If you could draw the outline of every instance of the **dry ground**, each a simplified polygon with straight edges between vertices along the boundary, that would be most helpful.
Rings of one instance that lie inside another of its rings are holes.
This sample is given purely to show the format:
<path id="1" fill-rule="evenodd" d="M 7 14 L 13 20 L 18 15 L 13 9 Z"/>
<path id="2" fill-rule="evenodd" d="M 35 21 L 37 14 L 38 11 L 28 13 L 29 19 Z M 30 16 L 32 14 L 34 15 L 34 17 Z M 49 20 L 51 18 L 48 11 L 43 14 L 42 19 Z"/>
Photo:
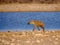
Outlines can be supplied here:
<path id="1" fill-rule="evenodd" d="M 44 31 L 46 32 L 38 31 L 27 31 L 15 32 L 0 32 L 0 45 L 60 45 L 60 30 L 54 30 L 56 31 L 53 30 L 51 31 Z"/>
<path id="2" fill-rule="evenodd" d="M 60 4 L 33 4 L 35 3 L 29 4 L 20 4 L 16 3 L 18 4 L 0 4 L 0 12 L 20 12 L 18 11 L 22 12 L 20 11 L 27 11 L 25 12 L 30 11 L 60 11 Z"/>

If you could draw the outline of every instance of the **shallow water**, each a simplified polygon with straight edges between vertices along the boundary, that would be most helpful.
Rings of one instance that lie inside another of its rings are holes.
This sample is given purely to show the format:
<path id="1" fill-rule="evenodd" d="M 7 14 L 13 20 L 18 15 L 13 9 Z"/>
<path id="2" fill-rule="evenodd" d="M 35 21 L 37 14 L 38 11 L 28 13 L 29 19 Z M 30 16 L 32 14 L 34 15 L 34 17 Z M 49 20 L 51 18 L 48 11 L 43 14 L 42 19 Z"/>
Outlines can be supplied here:
<path id="1" fill-rule="evenodd" d="M 3 31 L 6 30 L 14 30 L 12 31 L 19 30 L 28 30 L 33 29 L 33 25 L 27 25 L 27 22 L 30 20 L 39 20 L 45 23 L 45 29 L 60 29 L 60 12 L 0 12 L 0 31 L 3 30 Z"/>

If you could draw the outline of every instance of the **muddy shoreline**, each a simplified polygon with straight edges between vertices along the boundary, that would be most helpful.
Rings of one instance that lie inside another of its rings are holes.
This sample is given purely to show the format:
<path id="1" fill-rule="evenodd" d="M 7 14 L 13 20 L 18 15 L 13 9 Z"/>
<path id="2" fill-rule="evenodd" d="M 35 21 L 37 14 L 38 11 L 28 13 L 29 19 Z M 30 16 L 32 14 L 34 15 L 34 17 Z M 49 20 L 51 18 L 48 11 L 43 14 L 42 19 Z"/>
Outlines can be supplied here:
<path id="1" fill-rule="evenodd" d="M 32 12 L 30 11 L 34 12 L 47 11 L 60 11 L 60 4 L 20 4 L 16 3 L 18 4 L 1 4 L 0 7 L 0 12 Z"/>
<path id="2" fill-rule="evenodd" d="M 54 30 L 56 31 L 53 30 L 51 31 L 44 31 L 46 32 L 38 31 L 25 31 L 17 32 L 19 31 L 15 32 L 0 32 L 0 45 L 60 45 L 60 30 Z"/>

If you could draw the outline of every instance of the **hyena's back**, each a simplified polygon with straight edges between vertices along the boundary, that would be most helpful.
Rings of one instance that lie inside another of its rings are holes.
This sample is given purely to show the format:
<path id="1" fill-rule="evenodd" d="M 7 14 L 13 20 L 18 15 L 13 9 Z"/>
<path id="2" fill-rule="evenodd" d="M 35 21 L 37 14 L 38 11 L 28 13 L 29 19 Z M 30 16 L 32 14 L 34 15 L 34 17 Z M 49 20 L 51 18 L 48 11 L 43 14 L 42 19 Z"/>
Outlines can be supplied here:
<path id="1" fill-rule="evenodd" d="M 34 20 L 33 19 L 34 25 L 42 27 L 44 27 L 44 23 L 42 21 Z"/>

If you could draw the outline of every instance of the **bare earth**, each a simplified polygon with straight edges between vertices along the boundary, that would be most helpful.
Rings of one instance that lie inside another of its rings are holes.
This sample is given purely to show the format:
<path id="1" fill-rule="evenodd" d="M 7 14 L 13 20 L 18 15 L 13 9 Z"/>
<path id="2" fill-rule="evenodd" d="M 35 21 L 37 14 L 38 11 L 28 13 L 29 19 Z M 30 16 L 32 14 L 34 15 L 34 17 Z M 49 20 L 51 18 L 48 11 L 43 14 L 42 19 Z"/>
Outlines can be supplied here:
<path id="1" fill-rule="evenodd" d="M 38 31 L 27 31 L 15 32 L 0 32 L 0 45 L 60 45 L 60 30 L 54 30 L 56 31 L 53 30 L 51 31 L 44 31 L 46 32 Z"/>
<path id="2" fill-rule="evenodd" d="M 16 3 L 18 4 L 0 4 L 0 12 L 15 12 L 26 11 L 26 12 L 29 11 L 60 11 L 60 4 L 37 4 L 31 3 L 33 4 L 20 4 Z"/>

